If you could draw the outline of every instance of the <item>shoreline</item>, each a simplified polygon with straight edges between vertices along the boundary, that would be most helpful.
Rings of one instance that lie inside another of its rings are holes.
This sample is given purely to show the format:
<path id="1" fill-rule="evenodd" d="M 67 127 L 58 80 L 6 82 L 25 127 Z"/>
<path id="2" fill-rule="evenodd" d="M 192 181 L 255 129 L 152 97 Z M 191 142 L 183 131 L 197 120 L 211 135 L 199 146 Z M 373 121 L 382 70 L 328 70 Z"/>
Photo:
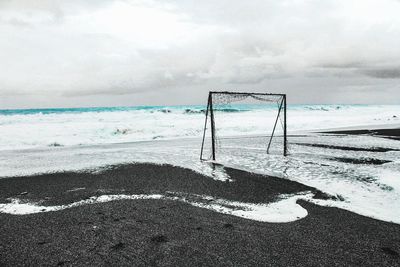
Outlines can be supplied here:
<path id="1" fill-rule="evenodd" d="M 75 201 L 95 196 L 106 194 L 163 194 L 167 192 L 180 192 L 198 195 L 208 195 L 233 201 L 257 203 L 265 203 L 274 202 L 279 195 L 284 194 L 288 195 L 310 191 L 319 198 L 324 199 L 333 198 L 316 189 L 297 182 L 275 177 L 258 174 L 231 168 L 223 168 L 232 180 L 217 180 L 188 169 L 165 164 L 161 165 L 146 163 L 134 163 L 109 166 L 98 171 L 66 172 L 60 172 L 17 177 L 9 177 L 0 179 L 0 202 L 5 203 L 11 198 L 17 198 L 23 201 L 39 202 L 45 206 L 70 204 Z"/>

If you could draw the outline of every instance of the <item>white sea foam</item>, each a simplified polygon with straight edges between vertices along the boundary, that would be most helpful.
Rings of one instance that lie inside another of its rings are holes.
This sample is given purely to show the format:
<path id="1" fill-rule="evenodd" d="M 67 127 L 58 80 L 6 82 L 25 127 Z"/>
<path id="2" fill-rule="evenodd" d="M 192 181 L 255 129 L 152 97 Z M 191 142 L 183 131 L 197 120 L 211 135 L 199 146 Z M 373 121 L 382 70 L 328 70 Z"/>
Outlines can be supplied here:
<path id="1" fill-rule="evenodd" d="M 0 204 L 0 212 L 15 215 L 22 215 L 38 213 L 47 212 L 57 211 L 90 204 L 102 203 L 116 200 L 129 199 L 133 200 L 142 199 L 160 199 L 164 196 L 155 194 L 153 195 L 142 195 L 105 195 L 93 197 L 75 202 L 66 205 L 50 206 L 44 206 L 37 203 L 27 202 L 23 202 L 17 198 L 10 199 L 10 203 Z"/>
<path id="2" fill-rule="evenodd" d="M 246 203 L 235 201 L 229 201 L 221 199 L 212 199 L 213 201 L 205 203 L 203 202 L 193 202 L 185 200 L 183 201 L 195 206 L 212 210 L 217 212 L 231 215 L 253 220 L 264 222 L 278 223 L 291 222 L 305 217 L 308 215 L 308 211 L 295 202 L 300 199 L 309 200 L 312 198 L 313 194 L 300 194 L 290 196 L 282 195 L 278 201 L 266 204 L 262 203 L 257 204 L 251 203 Z"/>
<path id="3" fill-rule="evenodd" d="M 165 199 L 170 200 L 184 202 L 194 206 L 211 210 L 221 213 L 258 221 L 264 222 L 281 223 L 294 221 L 306 217 L 308 212 L 295 202 L 299 199 L 311 199 L 312 193 L 303 194 L 296 195 L 281 195 L 279 201 L 267 204 L 261 204 L 246 203 L 235 201 L 230 201 L 223 199 L 215 199 L 209 196 L 192 195 L 195 199 L 177 196 L 165 196 L 157 194 L 149 195 L 105 195 L 93 197 L 66 205 L 52 206 L 45 206 L 29 202 L 22 202 L 17 199 L 10 199 L 11 203 L 0 204 L 0 213 L 4 213 L 16 215 L 22 215 L 46 212 L 53 212 L 85 205 L 121 200 Z"/>
<path id="4" fill-rule="evenodd" d="M 159 140 L 193 137 L 200 137 L 203 131 L 204 121 L 204 115 L 199 107 L 196 108 L 184 107 L 130 110 L 118 110 L 112 111 L 99 109 L 98 111 L 82 112 L 67 112 L 47 113 L 39 112 L 26 114 L 14 113 L 6 115 L 0 111 L 0 150 L 83 145 L 103 144 L 127 142 Z M 289 132 L 315 129 L 345 127 L 350 126 L 400 123 L 400 106 L 314 105 L 297 105 L 289 106 L 288 113 Z M 219 134 L 226 136 L 231 135 L 248 135 L 265 134 L 272 128 L 278 109 L 269 107 L 264 109 L 250 109 L 244 112 L 220 112 L 215 114 L 218 121 Z M 161 110 L 167 110 L 172 112 L 161 112 Z M 195 111 L 187 113 L 187 109 Z M 280 132 L 280 126 L 276 130 Z"/>

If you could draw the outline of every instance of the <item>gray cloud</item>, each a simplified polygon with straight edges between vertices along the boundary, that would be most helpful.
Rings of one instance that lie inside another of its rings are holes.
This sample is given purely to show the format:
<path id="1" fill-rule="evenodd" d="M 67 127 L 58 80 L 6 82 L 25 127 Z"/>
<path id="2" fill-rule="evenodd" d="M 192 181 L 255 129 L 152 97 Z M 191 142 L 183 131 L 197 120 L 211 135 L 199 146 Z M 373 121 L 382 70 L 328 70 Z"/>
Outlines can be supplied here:
<path id="1" fill-rule="evenodd" d="M 278 1 L 266 0 L 247 1 L 229 0 L 213 1 L 209 0 L 197 1 L 116 0 L 112 1 L 9 0 L 0 2 L 0 59 L 0 95 L 9 98 L 6 105 L 17 106 L 24 104 L 21 97 L 10 100 L 13 96 L 30 96 L 36 100 L 41 96 L 49 106 L 55 98 L 67 105 L 78 103 L 76 98 L 102 103 L 108 98 L 112 106 L 125 100 L 120 95 L 125 95 L 126 99 L 161 100 L 168 104 L 177 100 L 173 93 L 179 93 L 183 101 L 200 103 L 207 90 L 216 88 L 272 90 L 289 92 L 296 101 L 306 101 L 357 102 L 351 91 L 365 92 L 364 100 L 368 101 L 369 88 L 379 88 L 382 94 L 393 93 L 400 75 L 400 17 L 400 2 L 392 0 L 363 0 L 361 9 L 346 1 L 298 1 L 292 0 Z M 377 101 L 376 97 L 371 97 L 371 101 Z M 324 88 L 329 88 L 329 95 Z"/>
<path id="2" fill-rule="evenodd" d="M 333 63 L 329 64 L 325 64 L 319 67 L 325 70 L 330 70 L 336 73 L 342 73 L 359 74 L 374 78 L 383 79 L 400 79 L 400 65 L 384 64 L 385 65 L 379 64 L 372 64 L 369 62 L 348 62 L 350 63 L 338 64 Z"/>
<path id="3" fill-rule="evenodd" d="M 400 77 L 400 67 L 397 67 L 393 68 L 379 68 L 364 70 L 361 72 L 364 74 L 371 77 L 385 79 L 399 79 Z"/>

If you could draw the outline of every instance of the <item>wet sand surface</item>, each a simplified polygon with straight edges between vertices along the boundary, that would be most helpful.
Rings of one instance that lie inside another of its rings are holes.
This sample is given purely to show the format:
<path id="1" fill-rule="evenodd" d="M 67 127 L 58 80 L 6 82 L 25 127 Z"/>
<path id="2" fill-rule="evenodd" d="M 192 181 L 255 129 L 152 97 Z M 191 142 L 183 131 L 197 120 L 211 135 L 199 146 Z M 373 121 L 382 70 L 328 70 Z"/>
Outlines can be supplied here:
<path id="1" fill-rule="evenodd" d="M 359 135 L 366 135 L 379 136 L 392 139 L 399 140 L 400 140 L 400 128 L 393 128 L 391 129 L 373 129 L 369 130 L 369 129 L 353 130 L 349 130 L 331 131 L 325 132 L 323 133 L 336 134 Z"/>

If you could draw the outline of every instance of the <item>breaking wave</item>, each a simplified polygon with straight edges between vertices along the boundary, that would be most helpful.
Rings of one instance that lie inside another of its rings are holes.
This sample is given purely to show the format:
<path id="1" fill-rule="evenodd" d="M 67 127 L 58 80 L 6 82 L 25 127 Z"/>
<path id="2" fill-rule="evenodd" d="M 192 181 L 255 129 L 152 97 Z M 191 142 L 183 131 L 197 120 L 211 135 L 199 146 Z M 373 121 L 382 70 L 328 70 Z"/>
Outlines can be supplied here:
<path id="1" fill-rule="evenodd" d="M 128 107 L 108 107 L 52 109 L 0 110 L 0 150 L 21 149 L 43 147 L 102 144 L 184 138 L 191 137 L 201 137 L 203 131 L 206 106 L 202 105 L 193 105 L 189 106 L 150 106 Z M 372 125 L 400 123 L 400 106 L 370 105 L 289 105 L 288 110 L 288 131 L 311 130 L 363 125 Z M 270 105 L 236 105 L 216 106 L 215 117 L 219 135 L 224 136 L 265 134 L 266 129 L 271 129 L 277 114 L 277 106 L 269 104 Z"/>

